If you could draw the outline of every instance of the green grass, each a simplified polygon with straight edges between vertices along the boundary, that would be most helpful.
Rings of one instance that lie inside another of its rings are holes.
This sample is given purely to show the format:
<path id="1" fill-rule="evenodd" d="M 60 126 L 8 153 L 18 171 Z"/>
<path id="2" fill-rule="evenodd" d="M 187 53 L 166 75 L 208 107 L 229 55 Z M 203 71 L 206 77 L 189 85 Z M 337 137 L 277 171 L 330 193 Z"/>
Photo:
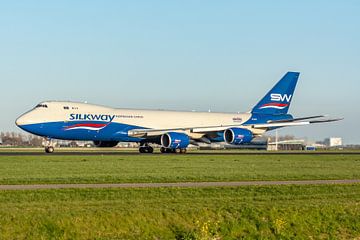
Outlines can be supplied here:
<path id="1" fill-rule="evenodd" d="M 175 188 L 153 189 L 103 189 L 20 191 L 0 191 L 0 239 L 237 239 L 241 238 L 252 239 L 352 239 L 360 237 L 360 185 L 325 185 L 321 186 L 253 186 L 234 188 L 209 188 L 195 189 L 189 188 L 179 189 Z"/>
<path id="2" fill-rule="evenodd" d="M 85 156 L 58 156 L 54 155 L 32 156 L 0 156 L 0 184 L 60 183 L 100 183 L 143 182 L 169 182 L 192 181 L 228 181 L 251 180 L 290 180 L 313 179 L 355 179 L 360 178 L 360 155 L 230 155 L 140 155 Z"/>
<path id="3" fill-rule="evenodd" d="M 268 186 L 255 186 L 220 188 L 103 189 L 77 189 L 22 191 L 0 191 L 0 239 L 240 239 L 351 239 L 360 238 L 360 184 L 348 185 Z M 318 179 L 360 179 L 360 155 L 158 155 L 139 155 L 88 156 L 58 156 L 54 155 L 32 156 L 0 156 L 0 184 L 63 183 L 159 182 L 263 180 Z"/>

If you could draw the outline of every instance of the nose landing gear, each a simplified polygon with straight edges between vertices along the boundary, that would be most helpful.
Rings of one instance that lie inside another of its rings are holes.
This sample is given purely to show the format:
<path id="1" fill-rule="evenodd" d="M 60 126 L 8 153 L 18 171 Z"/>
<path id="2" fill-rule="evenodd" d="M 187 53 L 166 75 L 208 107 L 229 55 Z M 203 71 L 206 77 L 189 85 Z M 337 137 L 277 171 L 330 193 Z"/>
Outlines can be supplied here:
<path id="1" fill-rule="evenodd" d="M 54 145 L 52 141 L 52 139 L 45 138 L 45 142 L 44 144 L 45 148 L 45 152 L 48 153 L 53 153 L 55 150 Z"/>
<path id="2" fill-rule="evenodd" d="M 54 147 L 52 146 L 49 146 L 45 147 L 45 152 L 48 153 L 53 153 L 54 151 Z"/>

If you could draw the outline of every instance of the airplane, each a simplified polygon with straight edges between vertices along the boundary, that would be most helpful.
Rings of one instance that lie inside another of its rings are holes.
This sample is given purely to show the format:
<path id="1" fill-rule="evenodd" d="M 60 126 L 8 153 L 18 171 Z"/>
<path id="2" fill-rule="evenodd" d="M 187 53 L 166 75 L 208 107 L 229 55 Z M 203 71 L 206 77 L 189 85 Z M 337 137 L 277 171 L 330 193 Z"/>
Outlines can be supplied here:
<path id="1" fill-rule="evenodd" d="M 196 145 L 200 143 L 225 142 L 232 145 L 249 144 L 255 138 L 267 132 L 278 128 L 338 121 L 342 119 L 325 119 L 323 115 L 295 118 L 288 112 L 299 77 L 300 72 L 287 72 L 277 83 L 249 112 L 243 113 L 186 112 L 182 111 L 149 110 L 129 109 L 119 109 L 85 103 L 57 101 L 48 101 L 38 104 L 33 109 L 22 115 L 16 121 L 16 125 L 25 131 L 43 137 L 47 140 L 45 146 L 45 153 L 54 153 L 54 145 L 51 139 L 92 141 L 96 147 L 114 147 L 120 142 L 140 142 L 139 153 L 153 153 L 154 149 L 151 145 L 156 144 L 160 145 L 160 153 L 186 153 L 187 147 L 191 144 Z"/>

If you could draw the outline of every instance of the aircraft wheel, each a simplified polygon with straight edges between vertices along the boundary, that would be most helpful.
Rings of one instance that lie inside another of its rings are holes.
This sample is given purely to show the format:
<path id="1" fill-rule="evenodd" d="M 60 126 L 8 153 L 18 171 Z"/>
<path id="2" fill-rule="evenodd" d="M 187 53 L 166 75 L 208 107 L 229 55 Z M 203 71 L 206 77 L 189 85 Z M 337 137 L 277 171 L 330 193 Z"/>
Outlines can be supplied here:
<path id="1" fill-rule="evenodd" d="M 184 154 L 188 151 L 187 150 L 186 148 L 182 148 L 181 150 L 180 148 L 180 153 L 183 154 Z"/>
<path id="2" fill-rule="evenodd" d="M 139 150 L 140 153 L 145 153 L 145 148 L 144 147 L 140 147 Z"/>
<path id="3" fill-rule="evenodd" d="M 162 153 L 166 153 L 166 148 L 162 147 L 160 149 L 161 154 Z"/>
<path id="4" fill-rule="evenodd" d="M 144 147 L 140 147 L 139 150 L 140 153 L 153 153 L 154 149 L 152 148 L 154 147 L 148 146 Z"/>
<path id="5" fill-rule="evenodd" d="M 165 149 L 165 153 L 173 153 L 175 151 L 173 149 L 167 148 Z"/>
<path id="6" fill-rule="evenodd" d="M 54 147 L 50 146 L 46 147 L 45 148 L 45 152 L 48 153 L 53 153 L 54 151 Z"/>

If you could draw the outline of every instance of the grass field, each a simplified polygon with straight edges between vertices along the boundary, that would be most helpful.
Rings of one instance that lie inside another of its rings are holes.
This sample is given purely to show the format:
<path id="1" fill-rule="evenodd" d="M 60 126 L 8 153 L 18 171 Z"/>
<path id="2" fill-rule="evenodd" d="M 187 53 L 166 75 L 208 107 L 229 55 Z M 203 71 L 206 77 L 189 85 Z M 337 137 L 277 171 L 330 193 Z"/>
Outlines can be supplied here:
<path id="1" fill-rule="evenodd" d="M 269 186 L 256 186 L 217 188 L 170 188 L 148 189 L 78 189 L 18 191 L 0 191 L 0 239 L 240 239 L 360 239 L 360 184 L 348 185 Z M 130 155 L 57 156 L 53 155 L 29 156 L 0 156 L 0 184 L 65 183 L 165 182 L 194 181 L 284 180 L 321 179 L 360 179 L 360 155 L 158 155 Z"/>
<path id="2" fill-rule="evenodd" d="M 73 156 L 58 156 L 52 155 L 30 156 L 0 156 L 0 184 L 60 183 L 106 183 L 139 182 L 168 182 L 191 181 L 228 181 L 251 180 L 291 180 L 314 179 L 353 179 L 360 178 L 360 155 L 230 155 L 143 155 L 133 154 L 135 155 Z"/>
<path id="3" fill-rule="evenodd" d="M 261 187 L 182 189 L 169 188 L 165 189 L 105 189 L 18 191 L 5 191 L 0 193 L 0 239 L 237 239 L 241 238 L 252 239 L 354 239 L 360 237 L 360 185 L 330 185 L 328 186 L 283 186 Z"/>

